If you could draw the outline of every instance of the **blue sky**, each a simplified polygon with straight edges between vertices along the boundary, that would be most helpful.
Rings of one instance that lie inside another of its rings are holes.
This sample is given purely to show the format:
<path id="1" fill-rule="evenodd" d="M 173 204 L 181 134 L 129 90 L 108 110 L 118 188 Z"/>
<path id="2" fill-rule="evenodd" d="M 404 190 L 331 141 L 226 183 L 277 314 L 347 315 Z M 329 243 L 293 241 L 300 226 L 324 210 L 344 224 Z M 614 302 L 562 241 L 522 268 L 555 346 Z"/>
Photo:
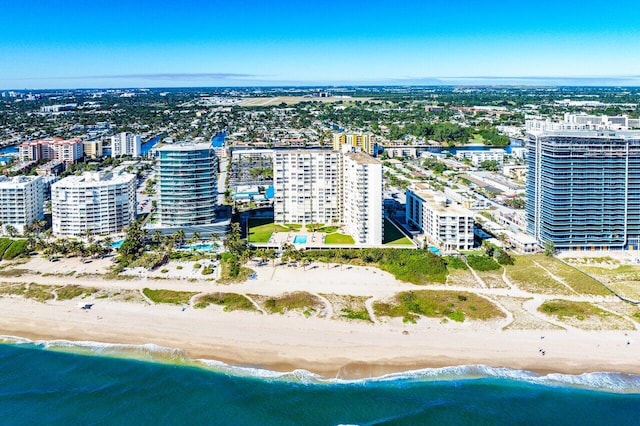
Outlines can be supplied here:
<path id="1" fill-rule="evenodd" d="M 586 1 L 453 1 L 435 0 L 413 1 L 293 1 L 271 0 L 184 1 L 60 0 L 33 0 L 0 3 L 0 88 L 223 86 L 296 84 L 411 84 L 443 82 L 595 82 L 640 85 L 640 2 L 621 0 L 611 5 Z"/>

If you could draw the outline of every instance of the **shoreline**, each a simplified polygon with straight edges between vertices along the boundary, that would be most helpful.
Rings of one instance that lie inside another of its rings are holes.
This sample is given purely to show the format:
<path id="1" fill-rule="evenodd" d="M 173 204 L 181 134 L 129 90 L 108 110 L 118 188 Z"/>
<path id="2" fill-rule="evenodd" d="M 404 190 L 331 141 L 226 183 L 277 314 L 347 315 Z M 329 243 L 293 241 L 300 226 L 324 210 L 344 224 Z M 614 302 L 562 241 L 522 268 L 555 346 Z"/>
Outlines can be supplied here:
<path id="1" fill-rule="evenodd" d="M 5 313 L 0 320 L 0 334 L 25 338 L 34 341 L 48 341 L 59 340 L 140 346 L 150 344 L 182 352 L 188 360 L 220 361 L 231 366 L 257 368 L 283 373 L 303 369 L 327 379 L 336 378 L 354 380 L 424 369 L 475 365 L 528 371 L 540 374 L 558 373 L 575 375 L 596 372 L 640 374 L 635 344 L 640 344 L 640 332 L 607 331 L 507 330 L 479 331 L 473 328 L 451 328 L 437 324 L 404 325 L 393 322 L 375 325 L 297 316 L 267 316 L 251 313 L 225 312 L 214 309 L 180 311 L 177 307 L 101 301 L 89 311 L 79 310 L 74 303 L 57 302 L 41 303 L 13 298 L 0 298 L 0 308 Z M 540 353 L 541 346 L 546 351 L 545 356 Z"/>

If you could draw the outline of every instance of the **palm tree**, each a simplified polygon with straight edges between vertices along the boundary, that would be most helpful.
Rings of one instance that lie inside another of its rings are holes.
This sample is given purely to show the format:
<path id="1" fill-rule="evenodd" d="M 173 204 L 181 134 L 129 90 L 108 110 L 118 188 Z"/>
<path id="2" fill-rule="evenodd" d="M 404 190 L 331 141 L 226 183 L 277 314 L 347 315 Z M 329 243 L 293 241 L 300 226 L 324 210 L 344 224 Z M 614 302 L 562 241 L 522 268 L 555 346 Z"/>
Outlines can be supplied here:
<path id="1" fill-rule="evenodd" d="M 160 230 L 156 230 L 153 234 L 152 237 L 152 241 L 156 243 L 157 244 L 159 244 L 162 238 L 162 233 Z"/>

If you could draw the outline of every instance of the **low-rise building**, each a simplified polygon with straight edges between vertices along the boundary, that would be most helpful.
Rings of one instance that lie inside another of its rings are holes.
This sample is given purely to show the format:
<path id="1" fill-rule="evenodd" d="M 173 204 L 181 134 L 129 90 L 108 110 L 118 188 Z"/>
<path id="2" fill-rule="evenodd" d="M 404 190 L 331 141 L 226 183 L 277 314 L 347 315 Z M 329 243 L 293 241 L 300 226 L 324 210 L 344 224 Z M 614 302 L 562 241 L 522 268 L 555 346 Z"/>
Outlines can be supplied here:
<path id="1" fill-rule="evenodd" d="M 136 220 L 136 187 L 137 179 L 135 174 L 123 173 L 86 172 L 82 175 L 67 177 L 51 185 L 52 199 L 52 230 L 54 235 L 65 237 L 71 237 L 86 234 L 104 234 L 120 232 Z"/>
<path id="2" fill-rule="evenodd" d="M 0 176 L 0 220 L 6 226 L 12 226 L 20 233 L 24 232 L 25 226 L 29 225 L 44 218 L 43 203 L 43 179 L 39 176 L 18 176 L 10 178 Z"/>
<path id="3" fill-rule="evenodd" d="M 406 189 L 406 223 L 417 228 L 426 240 L 431 244 L 435 245 L 444 251 L 469 250 L 473 248 L 474 243 L 473 224 L 473 213 L 448 199 L 443 194 L 424 189 L 418 189 L 414 187 Z"/>

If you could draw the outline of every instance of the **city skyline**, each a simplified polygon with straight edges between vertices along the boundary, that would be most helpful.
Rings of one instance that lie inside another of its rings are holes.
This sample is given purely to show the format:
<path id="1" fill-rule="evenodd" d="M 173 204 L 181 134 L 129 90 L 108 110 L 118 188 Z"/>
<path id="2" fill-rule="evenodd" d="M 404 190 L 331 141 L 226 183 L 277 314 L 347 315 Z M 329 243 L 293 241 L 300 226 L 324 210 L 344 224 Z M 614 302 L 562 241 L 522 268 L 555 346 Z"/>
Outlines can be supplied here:
<path id="1" fill-rule="evenodd" d="M 609 9 L 576 2 L 554 3 L 546 0 L 536 3 L 535 10 L 522 6 L 507 7 L 494 0 L 480 4 L 464 1 L 453 4 L 444 1 L 391 3 L 372 0 L 366 6 L 349 0 L 332 9 L 318 0 L 301 4 L 283 0 L 266 4 L 253 0 L 232 3 L 187 1 L 178 6 L 165 0 L 130 3 L 97 1 L 87 4 L 74 0 L 3 4 L 0 11 L 6 19 L 0 31 L 0 59 L 4 65 L 0 77 L 0 89 L 37 89 L 60 88 L 318 85 L 370 84 L 375 85 L 501 84 L 530 85 L 640 85 L 640 57 L 628 54 L 640 43 L 639 18 L 633 12 L 635 4 L 626 0 Z"/>

